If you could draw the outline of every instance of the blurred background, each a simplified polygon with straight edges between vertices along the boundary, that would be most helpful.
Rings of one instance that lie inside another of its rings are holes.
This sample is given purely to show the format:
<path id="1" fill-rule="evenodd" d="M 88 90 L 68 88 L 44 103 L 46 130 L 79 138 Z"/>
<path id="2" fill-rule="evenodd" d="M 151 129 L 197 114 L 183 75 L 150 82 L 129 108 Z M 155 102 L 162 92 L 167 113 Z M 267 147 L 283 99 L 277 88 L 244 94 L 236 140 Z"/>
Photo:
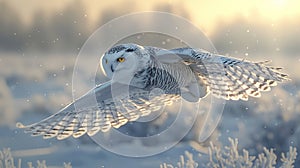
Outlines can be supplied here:
<path id="1" fill-rule="evenodd" d="M 236 102 L 228 101 L 225 107 L 222 120 L 216 131 L 210 139 L 220 145 L 228 143 L 227 137 L 239 138 L 241 148 L 248 149 L 254 155 L 262 151 L 262 147 L 275 148 L 277 154 L 287 151 L 289 146 L 296 146 L 300 151 L 300 97 L 300 66 L 300 2 L 296 0 L 255 0 L 251 1 L 193 0 L 182 1 L 176 0 L 161 1 L 113 0 L 109 1 L 57 0 L 49 2 L 34 0 L 21 1 L 15 0 L 0 0 L 0 149 L 7 147 L 11 148 L 15 157 L 22 157 L 25 161 L 46 160 L 51 165 L 58 166 L 65 162 L 72 162 L 73 167 L 80 167 L 88 165 L 92 167 L 116 167 L 125 163 L 129 165 L 134 161 L 138 161 L 138 166 L 153 167 L 153 162 L 158 167 L 160 163 L 173 161 L 171 157 L 181 155 L 185 149 L 197 152 L 199 145 L 193 146 L 197 132 L 197 124 L 183 141 L 181 145 L 159 156 L 141 159 L 124 158 L 110 153 L 98 147 L 86 136 L 79 139 L 69 139 L 64 141 L 50 140 L 43 140 L 39 137 L 32 137 L 15 128 L 15 122 L 21 121 L 27 124 L 37 121 L 50 115 L 72 101 L 72 74 L 76 58 L 82 46 L 91 34 L 102 25 L 115 18 L 130 13 L 154 10 L 173 13 L 189 20 L 205 33 L 215 46 L 220 54 L 257 61 L 272 60 L 272 65 L 282 67 L 292 80 L 277 87 L 270 93 L 266 93 L 259 99 L 251 99 L 247 102 L 240 101 Z M 164 48 L 178 47 L 180 44 L 162 37 L 156 40 L 157 45 Z M 74 153 L 83 156 L 75 157 Z M 149 38 L 148 34 L 143 38 Z M 296 163 L 300 164 L 299 158 Z"/>

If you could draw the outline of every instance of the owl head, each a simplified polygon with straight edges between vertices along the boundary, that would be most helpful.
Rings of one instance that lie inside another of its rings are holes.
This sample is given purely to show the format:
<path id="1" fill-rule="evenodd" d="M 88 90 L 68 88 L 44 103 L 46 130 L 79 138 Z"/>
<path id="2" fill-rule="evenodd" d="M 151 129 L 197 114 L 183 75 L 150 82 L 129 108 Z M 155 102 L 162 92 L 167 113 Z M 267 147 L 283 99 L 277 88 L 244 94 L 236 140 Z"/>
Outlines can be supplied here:
<path id="1" fill-rule="evenodd" d="M 145 67 L 147 63 L 150 58 L 149 54 L 146 51 L 143 46 L 138 45 L 136 44 L 131 43 L 127 44 L 123 44 L 115 46 L 110 49 L 106 52 L 102 58 L 101 63 L 102 61 L 102 67 L 105 74 L 108 78 L 112 79 L 114 75 L 114 80 L 116 80 L 119 82 L 125 81 L 133 77 L 135 73 L 139 71 L 141 68 L 145 68 Z"/>

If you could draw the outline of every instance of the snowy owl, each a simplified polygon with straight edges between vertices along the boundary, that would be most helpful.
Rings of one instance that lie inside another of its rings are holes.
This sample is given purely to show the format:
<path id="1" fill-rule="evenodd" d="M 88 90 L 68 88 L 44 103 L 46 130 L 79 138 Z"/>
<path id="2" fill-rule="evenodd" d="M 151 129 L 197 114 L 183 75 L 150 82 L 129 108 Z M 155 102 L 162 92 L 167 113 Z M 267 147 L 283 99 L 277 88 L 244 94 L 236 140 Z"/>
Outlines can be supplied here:
<path id="1" fill-rule="evenodd" d="M 57 137 L 57 139 L 64 139 L 72 135 L 76 138 L 81 136 L 86 133 L 91 136 L 100 131 L 107 132 L 111 127 L 118 128 L 130 121 L 135 121 L 139 118 L 147 115 L 165 105 L 169 105 L 180 97 L 189 102 L 197 102 L 210 93 L 214 96 L 228 100 L 246 100 L 250 97 L 260 97 L 261 92 L 268 91 L 279 82 L 284 81 L 288 79 L 287 75 L 278 71 L 281 69 L 272 67 L 265 65 L 269 62 L 252 62 L 215 54 L 204 50 L 191 48 L 179 48 L 168 50 L 160 48 L 148 46 L 142 46 L 130 43 L 114 46 L 105 53 L 101 61 L 102 68 L 107 77 L 112 79 L 105 83 L 98 85 L 86 94 L 64 108 L 57 113 L 39 122 L 26 126 L 18 122 L 16 127 L 23 128 L 34 136 L 42 135 L 45 138 Z M 94 94 L 97 101 L 96 105 L 89 105 L 89 97 Z M 163 92 L 152 94 L 155 88 Z M 125 85 L 129 88 L 129 92 L 124 92 Z M 76 108 L 75 103 L 81 103 L 80 107 Z"/>

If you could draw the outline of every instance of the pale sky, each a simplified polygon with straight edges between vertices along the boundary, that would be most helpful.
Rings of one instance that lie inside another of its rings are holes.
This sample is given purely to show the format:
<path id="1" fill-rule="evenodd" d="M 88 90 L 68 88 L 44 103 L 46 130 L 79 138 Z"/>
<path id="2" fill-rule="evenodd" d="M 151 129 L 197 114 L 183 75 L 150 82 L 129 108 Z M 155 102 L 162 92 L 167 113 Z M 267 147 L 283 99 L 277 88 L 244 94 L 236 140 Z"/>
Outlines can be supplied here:
<path id="1" fill-rule="evenodd" d="M 229 21 L 239 16 L 241 16 L 251 20 L 259 17 L 266 20 L 266 22 L 274 23 L 286 20 L 287 19 L 300 19 L 300 0 L 184 0 L 164 0 L 166 1 L 158 0 L 147 1 L 121 0 L 111 0 L 107 1 L 93 0 L 82 1 L 87 12 L 86 13 L 91 21 L 95 21 L 102 11 L 113 10 L 121 8 L 126 10 L 129 13 L 148 10 L 148 11 L 159 5 L 169 4 L 176 12 L 176 9 L 183 9 L 187 10 L 192 22 L 194 23 L 208 33 L 216 27 L 218 27 L 217 23 L 221 21 Z M 26 22 L 30 21 L 35 12 L 39 10 L 49 13 L 62 11 L 65 6 L 73 0 L 54 0 L 50 1 L 30 0 L 23 1 L 15 0 L 8 1 L 22 16 Z"/>

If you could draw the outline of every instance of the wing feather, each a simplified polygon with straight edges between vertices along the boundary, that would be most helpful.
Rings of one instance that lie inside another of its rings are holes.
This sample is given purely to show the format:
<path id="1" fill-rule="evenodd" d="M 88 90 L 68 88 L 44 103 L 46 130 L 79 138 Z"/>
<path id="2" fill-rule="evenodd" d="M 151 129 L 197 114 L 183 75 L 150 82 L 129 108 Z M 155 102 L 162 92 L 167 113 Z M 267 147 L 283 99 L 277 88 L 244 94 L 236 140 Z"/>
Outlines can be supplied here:
<path id="1" fill-rule="evenodd" d="M 200 79 L 204 83 L 209 86 L 209 90 L 214 96 L 228 100 L 240 100 L 238 99 L 246 100 L 250 97 L 260 97 L 262 92 L 271 90 L 271 87 L 277 85 L 277 82 L 282 82 L 288 80 L 288 76 L 280 71 L 283 68 L 279 68 L 268 66 L 269 61 L 259 62 L 252 62 L 245 60 L 241 60 L 220 55 L 213 54 L 207 51 L 203 50 L 197 50 L 190 48 L 181 48 L 177 49 L 170 50 L 173 54 L 179 56 L 186 65 L 190 66 Z"/>
<path id="2" fill-rule="evenodd" d="M 178 98 L 178 95 L 159 95 L 149 98 L 150 91 L 137 88 L 131 87 L 128 95 L 124 94 L 123 85 L 118 83 L 116 87 L 121 89 L 114 91 L 118 93 L 116 97 L 112 98 L 111 89 L 111 83 L 108 82 L 93 89 L 85 95 L 61 110 L 57 113 L 37 123 L 26 126 L 20 123 L 17 123 L 17 127 L 25 129 L 25 132 L 30 133 L 34 136 L 43 136 L 43 139 L 57 137 L 59 140 L 67 138 L 71 136 L 77 138 L 87 133 L 90 137 L 100 131 L 104 132 L 108 131 L 111 127 L 118 128 L 130 121 L 135 121 L 140 117 L 148 115 L 151 111 L 155 111 Z M 96 106 L 86 102 L 90 102 L 92 96 L 96 96 Z"/>

